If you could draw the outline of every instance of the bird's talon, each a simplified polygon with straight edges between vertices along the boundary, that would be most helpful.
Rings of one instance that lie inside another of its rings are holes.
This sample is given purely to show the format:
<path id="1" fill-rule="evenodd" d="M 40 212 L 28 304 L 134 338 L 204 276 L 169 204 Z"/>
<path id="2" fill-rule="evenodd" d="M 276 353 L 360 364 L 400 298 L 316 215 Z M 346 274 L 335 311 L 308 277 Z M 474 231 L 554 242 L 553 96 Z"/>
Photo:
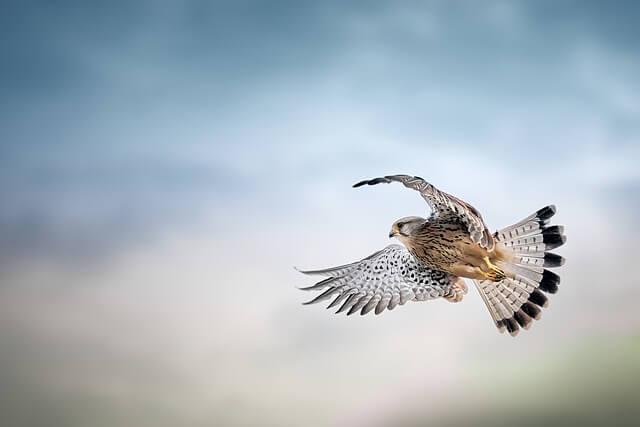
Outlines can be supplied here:
<path id="1" fill-rule="evenodd" d="M 482 273 L 487 279 L 495 282 L 500 281 L 506 278 L 505 272 L 497 266 L 492 263 L 491 262 L 488 257 L 484 256 L 483 259 L 487 267 L 488 271 L 483 271 Z"/>

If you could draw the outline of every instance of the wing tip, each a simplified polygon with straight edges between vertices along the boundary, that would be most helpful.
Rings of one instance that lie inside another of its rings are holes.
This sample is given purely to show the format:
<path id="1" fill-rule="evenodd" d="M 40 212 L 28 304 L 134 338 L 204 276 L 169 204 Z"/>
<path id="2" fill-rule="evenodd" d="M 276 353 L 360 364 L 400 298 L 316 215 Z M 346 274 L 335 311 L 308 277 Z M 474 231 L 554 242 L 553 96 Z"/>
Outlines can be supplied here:
<path id="1" fill-rule="evenodd" d="M 315 276 L 320 275 L 320 276 L 325 275 L 326 277 L 326 271 L 324 270 L 301 270 L 294 266 L 294 270 L 302 274 L 311 276 Z"/>
<path id="2" fill-rule="evenodd" d="M 381 177 L 365 180 L 358 182 L 351 187 L 355 188 L 366 185 L 375 185 L 381 183 L 388 183 L 392 182 L 387 175 L 386 177 Z"/>
<path id="3" fill-rule="evenodd" d="M 327 286 L 331 284 L 332 282 L 336 280 L 336 278 L 334 277 L 331 277 L 324 279 L 312 285 L 304 287 L 298 287 L 299 290 L 307 291 L 310 290 L 317 290 L 322 289 Z"/>
<path id="4" fill-rule="evenodd" d="M 297 272 L 307 275 L 315 275 L 320 274 L 315 270 L 302 270 L 295 266 L 293 266 L 293 269 Z"/>

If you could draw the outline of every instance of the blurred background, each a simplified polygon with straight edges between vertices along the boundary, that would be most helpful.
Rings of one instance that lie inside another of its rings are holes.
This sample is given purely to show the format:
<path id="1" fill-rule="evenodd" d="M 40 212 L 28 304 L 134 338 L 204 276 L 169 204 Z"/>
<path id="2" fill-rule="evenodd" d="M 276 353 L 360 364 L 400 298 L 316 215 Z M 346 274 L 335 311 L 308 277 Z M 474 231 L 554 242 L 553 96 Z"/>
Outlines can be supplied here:
<path id="1" fill-rule="evenodd" d="M 0 18 L 0 411 L 6 426 L 245 426 L 636 425 L 640 422 L 640 289 L 637 276 L 640 196 L 640 15 L 636 1 L 490 1 L 352 2 L 219 1 L 2 2 Z M 479 208 L 491 229 L 508 225 L 552 202 L 558 206 L 556 222 L 565 225 L 569 243 L 557 251 L 567 258 L 560 290 L 539 322 L 516 338 L 498 334 L 475 289 L 458 305 L 442 300 L 409 304 L 380 316 L 336 316 L 319 305 L 302 307 L 311 296 L 294 288 L 313 283 L 292 268 L 321 268 L 358 260 L 389 244 L 388 227 L 400 216 L 429 214 L 418 194 L 393 185 L 353 190 L 353 182 L 394 172 L 419 175 Z"/>

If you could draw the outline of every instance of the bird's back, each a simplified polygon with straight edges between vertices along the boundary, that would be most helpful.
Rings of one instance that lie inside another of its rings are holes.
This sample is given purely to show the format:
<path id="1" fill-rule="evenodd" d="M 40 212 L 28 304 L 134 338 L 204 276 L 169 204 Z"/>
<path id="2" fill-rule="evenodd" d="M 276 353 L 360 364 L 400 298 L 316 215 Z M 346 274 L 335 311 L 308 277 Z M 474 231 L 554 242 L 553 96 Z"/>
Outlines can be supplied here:
<path id="1" fill-rule="evenodd" d="M 477 246 L 471 239 L 464 225 L 460 220 L 453 216 L 439 216 L 429 218 L 420 229 L 416 230 L 415 234 L 407 237 L 403 242 L 412 254 L 426 264 L 435 269 L 446 272 L 452 273 L 450 267 L 454 264 L 461 261 L 467 249 L 472 247 Z"/>

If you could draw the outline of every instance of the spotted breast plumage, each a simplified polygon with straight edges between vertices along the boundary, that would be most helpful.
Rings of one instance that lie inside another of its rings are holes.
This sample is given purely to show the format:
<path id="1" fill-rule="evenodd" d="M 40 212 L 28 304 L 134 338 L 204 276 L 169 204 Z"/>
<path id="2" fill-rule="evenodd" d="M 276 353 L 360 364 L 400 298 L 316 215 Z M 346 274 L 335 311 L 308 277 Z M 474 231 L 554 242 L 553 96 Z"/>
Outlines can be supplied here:
<path id="1" fill-rule="evenodd" d="M 514 337 L 521 328 L 528 329 L 534 320 L 540 318 L 542 308 L 548 305 L 546 294 L 557 293 L 560 277 L 547 269 L 564 265 L 564 258 L 549 251 L 562 245 L 566 240 L 562 226 L 549 225 L 549 220 L 557 211 L 554 205 L 545 207 L 515 224 L 491 233 L 479 212 L 469 204 L 436 188 L 420 177 L 404 175 L 392 175 L 359 182 L 353 187 L 397 182 L 418 191 L 433 210 L 428 218 L 414 216 L 402 218 L 393 223 L 389 237 L 396 237 L 404 246 L 392 244 L 360 261 L 345 265 L 321 270 L 301 271 L 305 274 L 327 276 L 323 280 L 302 290 L 323 291 L 305 305 L 333 298 L 328 308 L 339 306 L 337 313 L 345 312 L 349 315 L 359 311 L 363 315 L 373 310 L 377 314 L 408 302 L 444 298 L 451 302 L 459 302 L 468 291 L 464 278 L 472 279 L 496 326 L 500 332 L 508 331 Z"/>

